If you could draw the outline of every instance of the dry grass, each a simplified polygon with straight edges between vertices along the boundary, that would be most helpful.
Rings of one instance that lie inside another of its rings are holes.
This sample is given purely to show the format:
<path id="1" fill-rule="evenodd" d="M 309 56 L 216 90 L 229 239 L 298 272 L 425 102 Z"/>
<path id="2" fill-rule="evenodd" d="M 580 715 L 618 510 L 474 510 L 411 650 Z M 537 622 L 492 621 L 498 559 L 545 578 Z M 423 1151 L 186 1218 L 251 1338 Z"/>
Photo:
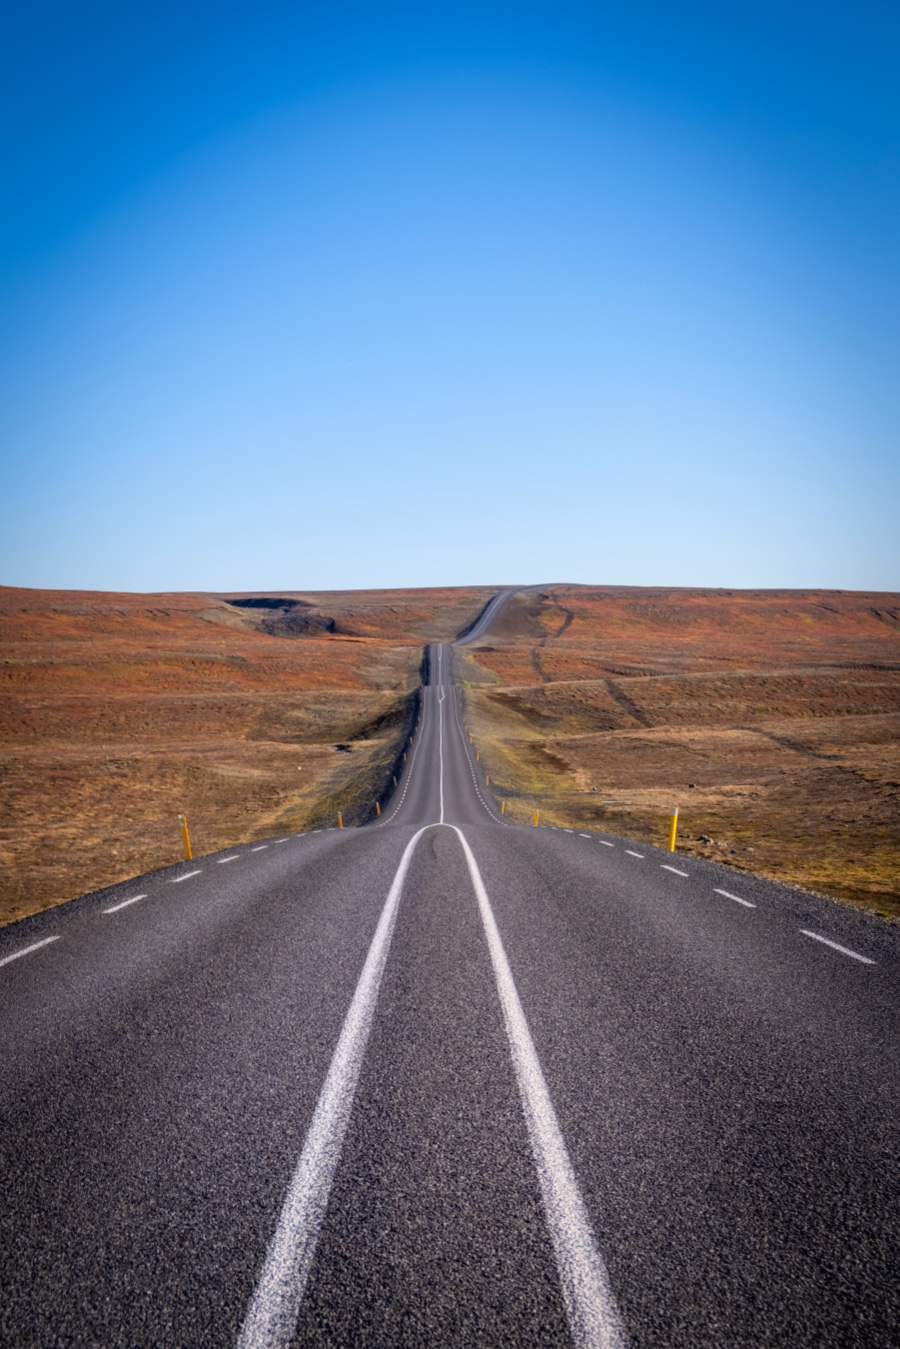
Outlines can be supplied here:
<path id="1" fill-rule="evenodd" d="M 661 845 L 673 806 L 681 808 L 680 848 L 897 916 L 900 907 L 900 596 L 823 592 L 721 592 L 559 587 L 513 601 L 489 640 L 461 657 L 460 673 L 469 684 L 469 718 L 498 796 L 506 797 L 512 814 L 525 820 L 537 807 L 549 823 L 598 826 Z"/>
<path id="2" fill-rule="evenodd" d="M 897 595 L 732 593 L 560 587 L 512 601 L 488 642 L 458 657 L 486 769 L 521 819 L 537 807 L 553 822 L 595 825 L 661 843 L 668 810 L 681 806 L 681 847 L 884 911 L 900 913 L 900 607 Z M 213 595 L 116 595 L 0 590 L 0 922 L 178 859 L 177 813 L 188 813 L 198 853 L 336 818 L 362 819 L 382 790 L 412 715 L 423 643 L 451 638 L 471 621 L 493 590 L 485 589 L 291 595 L 304 622 L 290 635 L 277 611 L 237 607 Z"/>
<path id="3" fill-rule="evenodd" d="M 334 820 L 340 809 L 349 823 L 365 818 L 384 789 L 414 713 L 423 643 L 452 637 L 473 619 L 493 591 L 486 589 L 293 595 L 301 603 L 286 611 L 242 608 L 210 595 L 128 595 L 0 589 L 0 923 L 177 860 L 181 853 L 176 814 L 187 813 L 197 853 Z M 306 615 L 308 627 L 278 633 L 282 613 Z"/>

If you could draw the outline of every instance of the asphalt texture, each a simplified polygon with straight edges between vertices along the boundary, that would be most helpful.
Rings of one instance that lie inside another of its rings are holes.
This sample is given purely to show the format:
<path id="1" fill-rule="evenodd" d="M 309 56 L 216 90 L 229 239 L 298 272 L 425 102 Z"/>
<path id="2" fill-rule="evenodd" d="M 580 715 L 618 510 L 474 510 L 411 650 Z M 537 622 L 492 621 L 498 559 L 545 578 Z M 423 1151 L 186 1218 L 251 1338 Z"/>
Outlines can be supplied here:
<path id="1" fill-rule="evenodd" d="M 432 647 L 421 717 L 397 792 L 377 825 L 272 839 L 183 863 L 25 920 L 0 932 L 0 1165 L 0 1341 L 5 1345 L 229 1345 L 242 1344 L 371 1345 L 896 1346 L 900 1341 L 897 1090 L 898 1085 L 898 928 L 849 908 L 718 866 L 609 835 L 506 824 L 464 732 L 449 647 Z M 421 829 L 402 884 L 342 1117 L 312 1164 L 325 1197 L 296 1287 L 287 1331 L 246 1329 L 298 1174 L 405 849 Z M 570 1190 L 556 1219 L 484 919 L 458 829 L 476 861 L 555 1117 Z M 592 1331 L 561 1245 L 572 1210 L 585 1213 L 595 1256 L 609 1284 L 614 1329 Z"/>

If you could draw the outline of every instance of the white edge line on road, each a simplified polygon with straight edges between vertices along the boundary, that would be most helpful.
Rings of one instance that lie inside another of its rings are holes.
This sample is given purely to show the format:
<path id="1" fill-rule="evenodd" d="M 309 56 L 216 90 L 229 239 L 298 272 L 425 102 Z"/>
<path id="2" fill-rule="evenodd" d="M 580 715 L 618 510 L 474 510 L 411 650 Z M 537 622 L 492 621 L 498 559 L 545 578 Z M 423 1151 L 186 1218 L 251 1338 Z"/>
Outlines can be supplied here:
<path id="1" fill-rule="evenodd" d="M 802 934 L 862 963 L 872 965 L 876 963 L 873 959 L 860 954 L 842 945 L 819 934 L 805 929 L 800 929 Z"/>
<path id="2" fill-rule="evenodd" d="M 459 690 L 452 685 L 456 724 L 459 731 L 465 760 L 469 767 L 474 787 L 479 800 L 491 819 L 506 826 L 511 827 L 509 820 L 497 812 L 495 808 L 485 800 L 474 770 L 474 763 L 471 756 L 471 746 L 467 746 L 459 711 Z M 553 828 L 553 826 L 542 826 L 546 828 Z"/>
<path id="3" fill-rule="evenodd" d="M 722 889 L 714 888 L 714 892 L 728 898 L 741 905 L 753 908 L 757 907 L 756 904 L 746 900 Z"/>
<path id="4" fill-rule="evenodd" d="M 392 936 L 404 882 L 416 843 L 429 826 L 423 827 L 407 844 L 389 891 L 341 1032 L 255 1291 L 237 1342 L 238 1349 L 279 1349 L 292 1343 L 303 1294 L 349 1119 Z"/>
<path id="5" fill-rule="evenodd" d="M 668 864 L 661 864 L 661 869 L 665 869 L 684 878 L 689 878 L 689 873 L 686 873 Z"/>
<path id="6" fill-rule="evenodd" d="M 519 997 L 486 889 L 473 854 L 461 830 L 451 825 L 461 841 L 478 903 L 494 971 L 506 1029 L 560 1277 L 570 1330 L 576 1349 L 624 1349 L 626 1341 L 602 1257 L 599 1252 Z"/>
<path id="7" fill-rule="evenodd" d="M 55 934 L 18 951 L 1 959 L 0 960 L 0 967 L 8 963 L 33 952 L 50 943 L 59 939 L 59 934 Z"/>
<path id="8" fill-rule="evenodd" d="M 636 853 L 632 850 L 626 849 L 627 854 L 642 860 L 644 859 L 644 855 Z"/>
<path id="9" fill-rule="evenodd" d="M 174 878 L 169 878 L 169 883 L 179 883 L 196 875 L 201 874 L 202 869 L 198 869 L 183 874 Z"/>
<path id="10" fill-rule="evenodd" d="M 103 910 L 103 914 L 110 914 L 146 898 L 147 894 L 140 894 L 128 898 L 108 908 Z"/>
<path id="11" fill-rule="evenodd" d="M 236 854 L 223 858 L 217 859 L 217 864 L 223 864 L 235 860 L 237 860 L 240 855 Z"/>
<path id="12" fill-rule="evenodd" d="M 424 686 L 420 686 L 423 690 L 419 731 L 405 775 L 401 773 L 402 791 L 398 786 L 394 789 L 395 793 L 400 790 L 399 798 L 395 800 L 391 797 L 391 803 L 386 814 L 382 816 L 375 827 L 380 828 L 393 821 L 403 805 L 411 781 L 424 731 L 428 712 L 428 702 L 424 694 Z M 429 685 L 428 687 L 438 687 Z"/>

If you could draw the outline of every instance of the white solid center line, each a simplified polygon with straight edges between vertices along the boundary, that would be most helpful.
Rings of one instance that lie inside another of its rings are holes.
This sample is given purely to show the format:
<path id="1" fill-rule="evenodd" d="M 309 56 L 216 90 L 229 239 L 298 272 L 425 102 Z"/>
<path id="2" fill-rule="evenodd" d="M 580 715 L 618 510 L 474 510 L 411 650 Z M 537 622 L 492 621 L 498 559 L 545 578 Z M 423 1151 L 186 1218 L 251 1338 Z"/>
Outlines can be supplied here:
<path id="1" fill-rule="evenodd" d="M 200 874 L 202 869 L 196 869 L 198 870 L 191 871 L 174 878 L 169 878 L 171 883 L 179 883 L 187 879 Z"/>
<path id="2" fill-rule="evenodd" d="M 640 859 L 643 860 L 644 855 L 638 853 L 632 850 L 626 849 L 627 854 Z"/>
<path id="3" fill-rule="evenodd" d="M 625 1349 L 626 1341 L 602 1256 L 599 1252 L 535 1048 L 481 874 L 465 836 L 456 826 L 451 826 L 460 838 L 477 898 L 494 972 L 509 1044 L 560 1277 L 570 1331 L 576 1349 Z"/>
<path id="4" fill-rule="evenodd" d="M 103 910 L 103 914 L 111 914 L 125 907 L 133 904 L 147 897 L 147 894 L 139 894 L 126 899 L 108 908 Z"/>
<path id="5" fill-rule="evenodd" d="M 315 1110 L 261 1274 L 237 1342 L 238 1349 L 279 1349 L 293 1342 L 298 1314 L 350 1115 L 402 891 L 414 848 L 427 826 L 419 830 L 406 846 L 383 908 Z"/>
<path id="6" fill-rule="evenodd" d="M 18 951 L 1 959 L 0 960 L 0 967 L 37 950 L 46 945 L 59 939 L 59 934 L 55 934 Z"/>
<path id="7" fill-rule="evenodd" d="M 842 945 L 819 934 L 805 929 L 800 929 L 802 934 L 862 963 L 868 964 L 872 964 L 876 963 L 873 959 L 860 954 Z"/>
<path id="8" fill-rule="evenodd" d="M 251 848 L 250 851 L 253 852 L 261 851 L 266 849 L 268 845 L 258 845 L 258 846 Z"/>
<path id="9" fill-rule="evenodd" d="M 668 864 L 661 864 L 661 868 L 669 871 L 682 877 L 688 878 L 689 874 L 682 871 Z"/>
<path id="10" fill-rule="evenodd" d="M 722 889 L 714 888 L 715 893 L 719 894 L 732 900 L 745 907 L 756 907 L 756 904 L 742 898 Z"/>
<path id="11" fill-rule="evenodd" d="M 218 864 L 223 864 L 235 860 L 237 860 L 240 855 L 235 854 L 224 858 L 217 859 Z"/>
<path id="12" fill-rule="evenodd" d="M 439 822 L 444 824 L 444 809 L 443 750 L 443 721 L 442 708 L 444 696 L 442 687 L 440 688 L 438 699 L 439 745 L 439 807 L 440 811 Z M 438 660 L 438 670 L 440 679 L 440 663 L 441 651 L 439 647 Z"/>

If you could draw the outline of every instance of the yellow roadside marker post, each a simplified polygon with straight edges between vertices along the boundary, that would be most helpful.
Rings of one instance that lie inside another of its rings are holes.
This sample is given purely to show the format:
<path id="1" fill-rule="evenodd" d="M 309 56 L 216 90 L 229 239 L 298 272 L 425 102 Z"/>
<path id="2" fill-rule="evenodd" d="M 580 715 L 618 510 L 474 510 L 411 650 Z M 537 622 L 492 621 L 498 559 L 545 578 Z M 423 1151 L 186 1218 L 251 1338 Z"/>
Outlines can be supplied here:
<path id="1" fill-rule="evenodd" d="M 668 847 L 668 852 L 674 852 L 675 850 L 679 810 L 677 806 L 673 811 L 671 816 L 669 832 Z"/>
<path id="2" fill-rule="evenodd" d="M 486 786 L 490 786 L 490 782 L 489 775 L 486 775 L 485 780 Z"/>
<path id="3" fill-rule="evenodd" d="M 380 805 L 376 800 L 375 806 L 377 815 L 380 817 L 381 813 L 381 809 Z"/>
<path id="4" fill-rule="evenodd" d="M 342 829 L 344 827 L 343 824 L 342 813 L 338 813 L 337 820 L 338 818 L 338 827 Z"/>
<path id="5" fill-rule="evenodd" d="M 539 822 L 539 811 L 535 811 L 533 818 L 533 826 L 538 826 Z"/>
<path id="6" fill-rule="evenodd" d="M 192 860 L 192 852 L 189 833 L 187 820 L 183 814 L 179 814 L 178 819 L 181 830 L 186 860 Z"/>
<path id="7" fill-rule="evenodd" d="M 501 815 L 506 813 L 505 812 L 505 801 L 501 802 Z"/>

